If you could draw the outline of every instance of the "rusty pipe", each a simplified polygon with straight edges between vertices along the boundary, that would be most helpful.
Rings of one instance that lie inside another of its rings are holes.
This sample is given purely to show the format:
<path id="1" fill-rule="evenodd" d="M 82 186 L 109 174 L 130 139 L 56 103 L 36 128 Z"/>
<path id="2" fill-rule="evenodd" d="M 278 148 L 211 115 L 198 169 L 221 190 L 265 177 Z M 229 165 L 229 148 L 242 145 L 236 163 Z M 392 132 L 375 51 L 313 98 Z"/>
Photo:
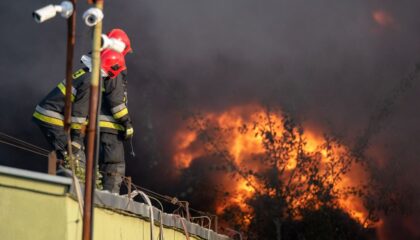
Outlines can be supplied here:
<path id="1" fill-rule="evenodd" d="M 96 146 L 95 142 L 98 115 L 100 71 L 100 51 L 102 27 L 102 21 L 99 21 L 94 28 L 92 55 L 92 63 L 91 84 L 90 91 L 89 114 L 89 121 L 87 129 L 87 155 L 85 177 L 85 193 L 84 202 L 83 229 L 83 240 L 91 240 L 93 233 L 92 227 L 93 207 L 93 195 L 94 191 L 93 184 L 93 174 L 94 155 Z M 95 0 L 95 7 L 101 10 L 103 9 L 103 0 Z"/>

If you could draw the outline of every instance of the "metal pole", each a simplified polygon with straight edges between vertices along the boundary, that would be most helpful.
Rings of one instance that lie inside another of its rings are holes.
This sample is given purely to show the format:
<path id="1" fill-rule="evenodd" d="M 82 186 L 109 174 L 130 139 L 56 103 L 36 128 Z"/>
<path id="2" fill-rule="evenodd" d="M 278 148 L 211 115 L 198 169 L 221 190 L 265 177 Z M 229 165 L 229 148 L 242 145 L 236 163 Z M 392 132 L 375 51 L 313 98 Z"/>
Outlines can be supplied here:
<path id="1" fill-rule="evenodd" d="M 57 161 L 56 153 L 57 152 L 53 151 L 48 154 L 48 174 L 52 175 L 56 175 Z"/>
<path id="2" fill-rule="evenodd" d="M 186 210 L 187 220 L 190 221 L 191 215 L 190 217 L 189 207 L 189 203 L 187 200 L 185 204 Z"/>
<path id="3" fill-rule="evenodd" d="M 230 228 L 226 228 L 226 230 L 228 230 L 232 232 L 236 235 L 239 235 L 239 239 L 242 240 L 243 239 L 242 234 L 241 232 L 235 230 Z"/>
<path id="4" fill-rule="evenodd" d="M 191 221 L 194 221 L 196 219 L 200 219 L 201 221 L 201 226 L 204 227 L 205 227 L 204 223 L 204 219 L 208 220 L 208 229 L 211 230 L 211 225 L 212 221 L 210 217 L 208 216 L 199 216 L 197 217 L 191 217 Z"/>
<path id="5" fill-rule="evenodd" d="M 72 107 L 72 103 L 71 99 L 72 95 L 73 68 L 74 48 L 75 44 L 76 24 L 76 4 L 77 0 L 70 0 L 73 6 L 73 10 L 72 15 L 68 18 L 67 23 L 67 39 L 66 68 L 65 83 L 66 87 L 65 94 L 64 117 L 64 131 L 67 136 L 67 141 L 68 153 L 70 157 L 70 163 L 71 169 L 73 174 L 72 179 L 76 190 L 77 200 L 79 204 L 80 213 L 83 215 L 82 209 L 82 205 L 79 182 L 75 174 L 75 170 L 74 159 L 72 153 L 70 134 L 71 119 Z M 49 173 L 53 172 L 55 176 L 55 173 L 57 161 L 55 154 L 52 159 L 49 154 Z"/>
<path id="6" fill-rule="evenodd" d="M 184 204 L 186 204 L 182 206 L 185 207 L 186 215 L 187 222 L 188 221 L 190 221 L 191 215 L 190 216 L 189 206 L 189 202 L 187 201 L 179 201 L 179 203 Z"/>
<path id="7" fill-rule="evenodd" d="M 76 21 L 76 0 L 71 0 L 73 7 L 73 13 L 67 21 L 67 47 L 66 70 L 66 90 L 65 100 L 64 123 L 64 129 L 66 133 L 70 131 L 71 117 L 71 110 L 72 104 L 71 100 L 72 92 L 72 79 L 73 65 L 74 49 L 75 43 Z"/>
<path id="8" fill-rule="evenodd" d="M 87 131 L 87 158 L 86 165 L 85 188 L 84 206 L 83 227 L 83 240 L 91 240 L 93 233 L 92 228 L 93 224 L 92 223 L 93 209 L 92 198 L 94 189 L 92 186 L 93 176 L 93 169 L 95 148 L 96 147 L 95 141 L 98 110 L 99 83 L 100 73 L 100 47 L 102 28 L 102 21 L 99 21 L 94 28 L 92 55 L 92 72 L 90 93 L 89 114 L 89 121 Z M 95 0 L 95 7 L 101 10 L 103 9 L 103 0 Z"/>
<path id="9" fill-rule="evenodd" d="M 66 85 L 65 94 L 64 117 L 64 130 L 67 136 L 67 143 L 68 153 L 70 157 L 70 161 L 71 169 L 73 173 L 73 179 L 75 183 L 75 170 L 71 144 L 70 133 L 72 105 L 71 96 L 72 98 L 72 86 L 73 76 L 72 78 L 73 66 L 74 48 L 75 42 L 76 20 L 76 0 L 71 0 L 73 7 L 73 13 L 67 21 L 67 47 L 66 70 Z"/>

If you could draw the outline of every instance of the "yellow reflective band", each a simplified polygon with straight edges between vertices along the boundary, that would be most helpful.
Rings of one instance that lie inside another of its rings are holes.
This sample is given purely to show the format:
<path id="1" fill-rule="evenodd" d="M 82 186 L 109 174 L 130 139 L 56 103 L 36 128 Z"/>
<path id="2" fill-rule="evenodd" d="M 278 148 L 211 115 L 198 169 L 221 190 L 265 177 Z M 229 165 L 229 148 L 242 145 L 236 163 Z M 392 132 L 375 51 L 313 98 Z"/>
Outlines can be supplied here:
<path id="1" fill-rule="evenodd" d="M 64 84 L 63 83 L 59 83 L 57 87 L 59 88 L 63 95 L 67 95 L 65 94 L 66 92 L 66 88 Z M 75 97 L 72 93 L 71 100 L 72 101 L 74 101 Z"/>
<path id="2" fill-rule="evenodd" d="M 103 128 L 109 128 L 118 130 L 123 131 L 126 129 L 121 125 L 116 123 L 103 121 L 100 121 L 99 126 Z"/>
<path id="3" fill-rule="evenodd" d="M 121 118 L 128 114 L 128 110 L 129 109 L 125 108 L 120 111 L 114 114 L 113 115 L 114 118 L 117 119 Z"/>
<path id="4" fill-rule="evenodd" d="M 64 122 L 62 120 L 47 116 L 43 115 L 38 112 L 34 112 L 33 117 L 34 117 L 44 122 L 54 125 L 60 126 L 64 126 Z"/>
<path id="5" fill-rule="evenodd" d="M 73 73 L 72 77 L 74 78 L 72 79 L 76 79 L 86 73 L 83 69 L 81 69 L 79 70 L 74 73 Z"/>
<path id="6" fill-rule="evenodd" d="M 130 128 L 126 129 L 126 135 L 130 136 L 133 135 L 134 131 L 134 129 L 133 128 Z"/>
<path id="7" fill-rule="evenodd" d="M 81 127 L 84 125 L 77 123 L 71 123 L 71 129 L 75 129 L 79 130 L 83 128 Z"/>

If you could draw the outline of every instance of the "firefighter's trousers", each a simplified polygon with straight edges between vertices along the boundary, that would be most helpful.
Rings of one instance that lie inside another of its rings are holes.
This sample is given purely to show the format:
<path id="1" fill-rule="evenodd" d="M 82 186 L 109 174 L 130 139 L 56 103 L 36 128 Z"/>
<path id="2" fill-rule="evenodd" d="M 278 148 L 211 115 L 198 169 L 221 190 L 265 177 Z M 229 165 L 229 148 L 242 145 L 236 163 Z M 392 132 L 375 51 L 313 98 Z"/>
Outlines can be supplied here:
<path id="1" fill-rule="evenodd" d="M 100 137 L 100 143 L 99 168 L 102 175 L 102 179 L 103 189 L 115 193 L 119 194 L 122 181 L 125 174 L 125 165 L 123 137 L 118 134 L 109 133 L 105 132 L 101 132 Z"/>
<path id="2" fill-rule="evenodd" d="M 52 149 L 56 152 L 57 156 L 57 158 L 63 160 L 64 158 L 63 154 L 66 150 L 67 142 L 67 136 L 64 131 L 63 127 L 55 126 L 51 125 L 37 121 L 35 121 L 36 123 L 40 128 L 47 141 L 50 145 Z"/>

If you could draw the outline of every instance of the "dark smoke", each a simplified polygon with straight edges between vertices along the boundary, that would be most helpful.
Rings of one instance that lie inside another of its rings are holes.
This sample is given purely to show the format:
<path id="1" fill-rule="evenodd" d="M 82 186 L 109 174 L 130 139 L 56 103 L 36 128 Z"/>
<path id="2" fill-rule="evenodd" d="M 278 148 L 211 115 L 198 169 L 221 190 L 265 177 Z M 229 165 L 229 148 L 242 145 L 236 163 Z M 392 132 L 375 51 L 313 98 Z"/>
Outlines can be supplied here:
<path id="1" fill-rule="evenodd" d="M 384 177 L 384 182 L 397 182 L 396 186 L 405 186 L 414 200 L 413 206 L 420 203 L 420 184 L 418 180 L 420 150 L 417 146 L 420 139 L 420 114 L 418 108 L 420 85 L 417 78 L 395 99 L 392 95 L 402 79 L 412 72 L 419 62 L 420 44 L 420 3 L 415 1 L 367 0 L 341 1 L 268 0 L 264 1 L 240 0 L 218 0 L 208 1 L 186 0 L 168 1 L 157 0 L 105 1 L 105 28 L 122 27 L 131 35 L 135 53 L 128 57 L 130 96 L 129 105 L 136 127 L 136 159 L 128 158 L 128 172 L 138 184 L 171 194 L 187 191 L 183 185 L 169 184 L 168 178 L 175 176 L 171 161 L 171 138 L 190 110 L 222 111 L 230 106 L 252 102 L 259 102 L 280 107 L 302 121 L 307 121 L 328 133 L 341 136 L 349 146 L 363 145 L 364 152 L 378 169 L 396 165 L 400 174 L 391 179 Z M 64 78 L 66 22 L 58 17 L 44 24 L 36 24 L 31 18 L 31 11 L 51 2 L 45 0 L 0 2 L 1 47 L 0 70 L 2 75 L 0 101 L 0 130 L 34 143 L 47 147 L 35 125 L 30 122 L 30 117 L 36 104 L 56 83 Z M 407 217 L 396 214 L 386 219 L 382 233 L 384 239 L 399 239 L 402 233 L 405 239 L 418 239 L 420 211 L 414 209 Z M 45 172 L 46 160 L 0 144 L 1 163 Z M 76 57 L 90 50 L 90 30 L 80 24 L 80 15 L 88 7 L 84 1 L 80 2 Z M 382 25 L 375 22 L 372 13 L 378 10 L 388 13 L 393 20 L 391 25 Z M 381 117 L 381 109 L 391 110 Z M 388 105 L 387 99 L 396 100 Z"/>

